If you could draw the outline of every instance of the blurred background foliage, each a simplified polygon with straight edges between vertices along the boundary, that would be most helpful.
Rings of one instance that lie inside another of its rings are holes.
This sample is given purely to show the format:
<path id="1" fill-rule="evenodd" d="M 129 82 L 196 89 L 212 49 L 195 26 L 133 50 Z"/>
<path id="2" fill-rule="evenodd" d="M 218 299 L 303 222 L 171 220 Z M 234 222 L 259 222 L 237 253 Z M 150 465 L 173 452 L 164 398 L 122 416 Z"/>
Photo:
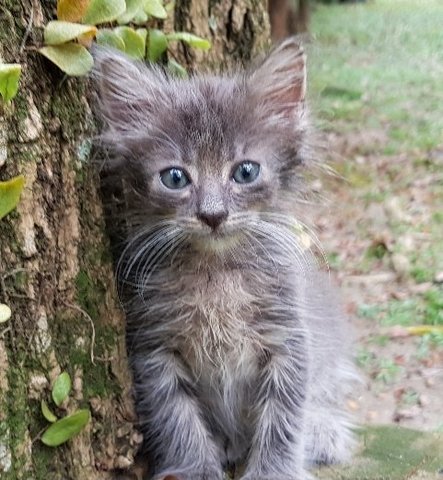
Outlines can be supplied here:
<path id="1" fill-rule="evenodd" d="M 336 174 L 313 182 L 314 190 L 330 202 L 318 208 L 314 222 L 328 257 L 331 271 L 341 286 L 356 335 L 357 362 L 368 377 L 368 387 L 352 406 L 362 423 L 396 422 L 406 426 L 433 431 L 443 431 L 441 400 L 443 394 L 443 209 L 443 1 L 436 0 L 298 1 L 288 1 L 284 11 L 282 0 L 270 1 L 275 41 L 294 32 L 302 33 L 308 54 L 310 97 L 314 120 L 320 132 L 319 152 Z M 281 9 L 279 14 L 272 10 L 278 4 Z"/>

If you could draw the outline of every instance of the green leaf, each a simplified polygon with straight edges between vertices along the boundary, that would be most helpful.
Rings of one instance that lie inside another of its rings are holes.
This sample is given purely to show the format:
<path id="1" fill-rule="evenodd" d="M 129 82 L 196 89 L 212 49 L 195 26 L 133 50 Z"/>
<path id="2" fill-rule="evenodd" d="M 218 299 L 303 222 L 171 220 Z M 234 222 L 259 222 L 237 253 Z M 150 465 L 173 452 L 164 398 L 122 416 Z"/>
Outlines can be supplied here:
<path id="1" fill-rule="evenodd" d="M 168 2 L 165 7 L 165 11 L 166 10 L 168 14 L 169 13 L 173 12 L 175 8 L 175 0 Z"/>
<path id="2" fill-rule="evenodd" d="M 156 62 L 167 49 L 168 47 L 168 42 L 165 35 L 161 30 L 155 29 L 149 29 L 148 52 L 148 59 L 152 62 Z"/>
<path id="3" fill-rule="evenodd" d="M 4 64 L 0 63 L 0 94 L 5 102 L 6 102 L 14 98 L 17 93 L 18 89 L 21 72 L 21 66 L 18 64 Z"/>
<path id="4" fill-rule="evenodd" d="M 47 404 L 43 399 L 41 402 L 41 409 L 42 413 L 46 420 L 47 420 L 52 423 L 56 422 L 58 420 L 57 418 L 52 412 L 49 408 Z"/>
<path id="5" fill-rule="evenodd" d="M 148 16 L 143 10 L 139 12 L 138 12 L 136 16 L 133 18 L 132 22 L 138 25 L 139 24 L 145 24 L 148 20 Z"/>
<path id="6" fill-rule="evenodd" d="M 4 182 L 0 182 L 0 220 L 5 216 L 11 211 L 15 208 L 20 198 L 21 193 L 23 189 L 25 181 L 24 176 L 21 175 Z"/>
<path id="7" fill-rule="evenodd" d="M 0 324 L 5 322 L 8 321 L 11 316 L 12 313 L 10 308 L 8 305 L 4 304 L 0 304 Z"/>
<path id="8" fill-rule="evenodd" d="M 42 441 L 45 445 L 53 447 L 59 446 L 67 441 L 77 434 L 86 426 L 90 419 L 90 414 L 89 410 L 85 409 L 83 410 L 79 410 L 74 413 L 55 422 L 45 431 L 41 438 Z"/>
<path id="9" fill-rule="evenodd" d="M 41 47 L 38 51 L 59 67 L 63 71 L 69 75 L 74 76 L 81 76 L 86 74 L 93 68 L 93 58 L 86 48 L 80 45 L 73 43 L 67 43 L 62 45 Z"/>
<path id="10" fill-rule="evenodd" d="M 145 57 L 146 45 L 145 39 L 133 29 L 129 27 L 124 26 L 115 28 L 114 30 L 122 39 L 124 41 L 126 54 L 131 57 L 136 59 L 140 59 Z"/>
<path id="11" fill-rule="evenodd" d="M 59 45 L 75 39 L 82 35 L 89 34 L 92 38 L 96 33 L 98 29 L 94 26 L 62 21 L 50 21 L 46 26 L 44 30 L 44 40 L 46 45 Z"/>
<path id="12" fill-rule="evenodd" d="M 209 50 L 211 47 L 211 43 L 207 40 L 187 32 L 174 32 L 166 36 L 169 41 L 182 41 L 190 45 L 191 47 L 203 50 Z"/>
<path id="13" fill-rule="evenodd" d="M 97 34 L 96 39 L 97 43 L 104 46 L 108 46 L 125 52 L 125 44 L 123 40 L 117 33 L 110 29 L 100 29 Z"/>
<path id="14" fill-rule="evenodd" d="M 57 378 L 54 383 L 52 390 L 52 397 L 56 405 L 59 407 L 68 396 L 71 390 L 72 385 L 70 375 L 66 372 L 62 372 Z"/>
<path id="15" fill-rule="evenodd" d="M 144 0 L 126 0 L 126 9 L 123 14 L 119 16 L 117 20 L 119 24 L 127 24 L 136 17 L 139 13 L 143 11 L 144 5 Z"/>
<path id="16" fill-rule="evenodd" d="M 179 77 L 183 78 L 187 78 L 188 74 L 185 68 L 173 59 L 168 60 L 168 68 L 170 72 Z"/>
<path id="17" fill-rule="evenodd" d="M 166 19 L 167 17 L 167 13 L 161 2 L 158 0 L 144 0 L 144 10 L 147 14 L 160 19 Z"/>
<path id="18" fill-rule="evenodd" d="M 142 38 L 144 43 L 145 43 L 145 49 L 146 47 L 146 43 L 148 31 L 146 28 L 139 28 L 137 29 L 136 30 L 137 34 Z"/>
<path id="19" fill-rule="evenodd" d="M 82 21 L 82 23 L 95 25 L 108 22 L 112 22 L 125 12 L 126 8 L 125 0 L 91 0 Z"/>

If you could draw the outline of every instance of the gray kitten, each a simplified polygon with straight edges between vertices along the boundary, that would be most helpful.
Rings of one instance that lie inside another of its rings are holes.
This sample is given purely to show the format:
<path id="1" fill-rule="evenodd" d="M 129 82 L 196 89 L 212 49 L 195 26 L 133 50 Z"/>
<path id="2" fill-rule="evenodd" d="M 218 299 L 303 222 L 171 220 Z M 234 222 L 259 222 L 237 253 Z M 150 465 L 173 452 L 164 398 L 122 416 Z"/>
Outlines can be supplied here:
<path id="1" fill-rule="evenodd" d="M 344 409 L 344 393 L 353 374 L 343 350 L 341 313 L 335 304 L 327 278 L 318 272 L 294 213 L 303 200 L 301 174 L 307 163 L 307 111 L 305 103 L 305 56 L 297 41 L 290 39 L 274 50 L 263 63 L 250 72 L 223 76 L 198 76 L 185 80 L 172 78 L 158 67 L 135 63 L 116 53 L 98 51 L 96 76 L 100 97 L 100 110 L 106 126 L 101 138 L 109 156 L 107 164 L 116 183 L 124 182 L 125 247 L 117 268 L 127 319 L 127 345 L 134 376 L 137 409 L 150 467 L 149 479 L 161 480 L 169 474 L 181 480 L 220 480 L 226 467 L 244 465 L 242 480 L 305 480 L 312 478 L 305 469 L 313 464 L 339 462 L 349 458 L 352 437 Z"/>

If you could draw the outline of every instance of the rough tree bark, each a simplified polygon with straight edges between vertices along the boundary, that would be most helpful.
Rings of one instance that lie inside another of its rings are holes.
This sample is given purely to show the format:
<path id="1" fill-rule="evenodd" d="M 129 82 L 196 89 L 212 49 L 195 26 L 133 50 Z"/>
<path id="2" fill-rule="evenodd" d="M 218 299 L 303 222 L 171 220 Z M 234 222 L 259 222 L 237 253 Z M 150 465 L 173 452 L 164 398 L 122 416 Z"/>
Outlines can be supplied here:
<path id="1" fill-rule="evenodd" d="M 88 101 L 89 89 L 87 80 L 66 78 L 53 66 L 37 54 L 33 48 L 41 43 L 43 25 L 55 15 L 55 0 L 0 0 L 0 60 L 22 64 L 23 72 L 19 94 L 10 106 L 0 105 L 0 179 L 4 180 L 21 173 L 26 177 L 26 186 L 18 209 L 0 222 L 0 302 L 11 305 L 13 315 L 9 322 L 0 326 L 0 478 L 7 480 L 25 479 L 86 480 L 113 478 L 112 469 L 129 466 L 141 440 L 136 431 L 130 392 L 130 376 L 126 364 L 124 340 L 124 321 L 114 289 L 109 241 L 105 232 L 98 177 L 90 163 L 91 142 L 94 126 Z M 175 53 L 191 67 L 202 66 L 206 69 L 226 67 L 249 60 L 268 43 L 269 33 L 266 2 L 262 0 L 177 0 L 174 19 L 167 21 L 165 27 L 189 31 L 211 39 L 214 46 L 207 54 L 179 48 Z M 68 371 L 74 381 L 73 393 L 64 407 L 67 413 L 81 407 L 91 408 L 92 420 L 83 432 L 63 446 L 51 449 L 39 442 L 39 435 L 47 424 L 40 411 L 41 399 L 50 400 L 50 385 L 62 370 Z"/>

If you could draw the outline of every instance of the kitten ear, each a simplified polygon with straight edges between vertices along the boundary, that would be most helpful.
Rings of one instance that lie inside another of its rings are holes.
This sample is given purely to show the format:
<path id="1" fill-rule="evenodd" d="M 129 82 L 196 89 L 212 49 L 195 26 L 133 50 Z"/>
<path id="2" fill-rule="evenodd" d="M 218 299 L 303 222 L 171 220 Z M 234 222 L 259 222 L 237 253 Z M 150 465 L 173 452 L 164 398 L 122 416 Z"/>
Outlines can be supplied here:
<path id="1" fill-rule="evenodd" d="M 258 68 L 249 76 L 249 84 L 252 91 L 258 98 L 260 102 L 266 105 L 273 115 L 285 117 L 288 119 L 293 118 L 296 113 L 303 109 L 306 93 L 306 56 L 300 43 L 293 37 L 288 39 L 275 48 Z"/>
<path id="2" fill-rule="evenodd" d="M 150 117 L 155 105 L 165 100 L 165 96 L 162 92 L 162 88 L 168 80 L 165 74 L 157 67 L 149 67 L 141 62 L 135 62 L 123 54 L 113 50 L 100 47 L 94 47 L 93 52 L 95 66 L 93 75 L 98 93 L 98 101 L 101 114 L 110 127 L 119 131 L 129 131 L 135 127 L 140 128 Z"/>

